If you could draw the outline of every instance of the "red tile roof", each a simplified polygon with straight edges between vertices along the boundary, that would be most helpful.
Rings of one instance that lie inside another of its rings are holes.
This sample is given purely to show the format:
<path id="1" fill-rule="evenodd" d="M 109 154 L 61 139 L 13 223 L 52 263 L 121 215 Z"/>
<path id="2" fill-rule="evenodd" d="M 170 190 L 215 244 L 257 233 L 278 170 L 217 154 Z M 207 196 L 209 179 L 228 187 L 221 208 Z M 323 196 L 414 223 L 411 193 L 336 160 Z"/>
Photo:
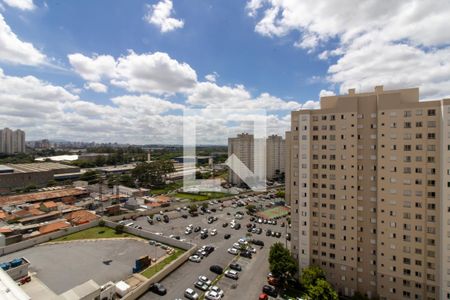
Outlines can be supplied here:
<path id="1" fill-rule="evenodd" d="M 86 190 L 77 188 L 70 188 L 68 189 L 64 189 L 52 191 L 39 192 L 19 195 L 7 196 L 0 197 L 0 206 L 4 205 L 19 204 L 30 202 L 42 201 L 61 198 L 71 196 L 75 196 L 73 197 L 86 195 L 90 194 Z"/>
<path id="2" fill-rule="evenodd" d="M 66 218 L 70 223 L 77 225 L 88 223 L 98 218 L 96 215 L 86 210 L 81 210 L 73 212 L 72 212 L 67 215 Z"/>
<path id="3" fill-rule="evenodd" d="M 60 230 L 61 229 L 67 228 L 71 226 L 68 222 L 64 221 L 60 221 L 58 222 L 57 222 L 41 226 L 39 229 L 40 234 L 44 234 L 49 233 Z"/>

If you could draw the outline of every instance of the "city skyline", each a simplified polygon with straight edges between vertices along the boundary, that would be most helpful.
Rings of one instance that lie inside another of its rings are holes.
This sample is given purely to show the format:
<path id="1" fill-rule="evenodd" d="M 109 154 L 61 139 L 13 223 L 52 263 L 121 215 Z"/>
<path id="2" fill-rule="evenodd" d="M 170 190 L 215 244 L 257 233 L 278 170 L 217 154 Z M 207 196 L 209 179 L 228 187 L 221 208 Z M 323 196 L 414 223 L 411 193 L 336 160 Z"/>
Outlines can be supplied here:
<path id="1" fill-rule="evenodd" d="M 246 109 L 264 109 L 268 111 L 269 133 L 282 135 L 289 128 L 290 111 L 305 108 L 317 108 L 319 96 L 341 94 L 349 88 L 356 88 L 358 92 L 371 90 L 374 85 L 383 85 L 387 88 L 421 87 L 421 99 L 442 98 L 448 96 L 449 52 L 446 16 L 450 10 L 450 4 L 445 1 L 434 1 L 432 7 L 421 1 L 399 1 L 392 5 L 362 4 L 349 0 L 344 4 L 334 0 L 320 6 L 308 1 L 279 3 L 271 0 L 254 0 L 245 2 L 195 1 L 188 4 L 181 1 L 135 1 L 131 3 L 96 1 L 87 5 L 84 1 L 55 3 L 38 0 L 1 0 L 0 5 L 0 64 L 1 100 L 0 125 L 21 128 L 27 131 L 30 140 L 57 139 L 104 142 L 181 144 L 182 109 L 189 108 L 209 109 L 220 107 Z M 219 124 L 216 128 L 203 131 L 198 136 L 214 136 L 219 144 L 227 144 L 222 133 L 229 125 Z M 347 16 L 357 9 L 359 14 L 351 19 Z"/>

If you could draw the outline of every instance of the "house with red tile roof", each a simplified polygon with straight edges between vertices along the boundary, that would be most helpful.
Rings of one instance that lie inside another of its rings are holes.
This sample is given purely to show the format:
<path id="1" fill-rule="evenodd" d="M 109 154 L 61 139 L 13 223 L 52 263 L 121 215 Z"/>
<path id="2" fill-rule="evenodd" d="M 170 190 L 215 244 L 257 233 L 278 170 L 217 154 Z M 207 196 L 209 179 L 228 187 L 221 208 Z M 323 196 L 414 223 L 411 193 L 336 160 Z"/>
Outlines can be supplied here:
<path id="1" fill-rule="evenodd" d="M 45 234 L 53 232 L 66 228 L 71 227 L 70 223 L 69 223 L 65 221 L 59 221 L 57 222 L 44 225 L 39 228 L 39 233 L 41 234 Z"/>
<path id="2" fill-rule="evenodd" d="M 65 216 L 66 219 L 74 226 L 80 225 L 83 224 L 88 223 L 97 219 L 99 217 L 98 216 L 86 210 L 78 210 L 80 211 L 76 211 L 72 212 Z"/>

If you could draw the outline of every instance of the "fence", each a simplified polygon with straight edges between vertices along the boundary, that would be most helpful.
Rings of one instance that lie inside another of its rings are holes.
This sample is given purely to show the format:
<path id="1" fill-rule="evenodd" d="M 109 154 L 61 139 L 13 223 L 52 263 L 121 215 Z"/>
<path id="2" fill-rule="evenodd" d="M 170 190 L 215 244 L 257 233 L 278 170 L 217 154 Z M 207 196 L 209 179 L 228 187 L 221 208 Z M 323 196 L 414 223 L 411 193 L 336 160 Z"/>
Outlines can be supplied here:
<path id="1" fill-rule="evenodd" d="M 100 220 L 95 220 L 95 221 L 77 226 L 71 227 L 47 234 L 32 238 L 10 245 L 0 248 L 0 256 L 1 256 L 18 251 L 28 248 L 32 247 L 39 244 L 50 241 L 57 238 L 73 233 L 93 227 L 98 226 Z"/>

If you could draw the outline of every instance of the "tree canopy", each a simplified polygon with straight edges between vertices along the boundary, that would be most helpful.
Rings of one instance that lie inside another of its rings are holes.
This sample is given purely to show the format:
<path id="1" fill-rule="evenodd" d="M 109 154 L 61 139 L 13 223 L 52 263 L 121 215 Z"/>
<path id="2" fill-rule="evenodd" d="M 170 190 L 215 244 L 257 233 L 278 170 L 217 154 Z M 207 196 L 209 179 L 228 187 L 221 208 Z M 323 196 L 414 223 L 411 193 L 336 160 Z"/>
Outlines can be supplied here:
<path id="1" fill-rule="evenodd" d="M 277 242 L 271 246 L 269 257 L 270 270 L 275 276 L 280 277 L 281 281 L 286 281 L 294 276 L 298 269 L 297 262 L 293 258 L 289 250 L 284 247 L 282 243 Z"/>
<path id="2" fill-rule="evenodd" d="M 132 178 L 137 182 L 139 186 L 144 187 L 161 187 L 165 185 L 166 178 L 168 174 L 175 171 L 175 169 L 172 162 L 167 160 L 161 160 L 157 161 L 139 163 L 132 171 Z"/>

